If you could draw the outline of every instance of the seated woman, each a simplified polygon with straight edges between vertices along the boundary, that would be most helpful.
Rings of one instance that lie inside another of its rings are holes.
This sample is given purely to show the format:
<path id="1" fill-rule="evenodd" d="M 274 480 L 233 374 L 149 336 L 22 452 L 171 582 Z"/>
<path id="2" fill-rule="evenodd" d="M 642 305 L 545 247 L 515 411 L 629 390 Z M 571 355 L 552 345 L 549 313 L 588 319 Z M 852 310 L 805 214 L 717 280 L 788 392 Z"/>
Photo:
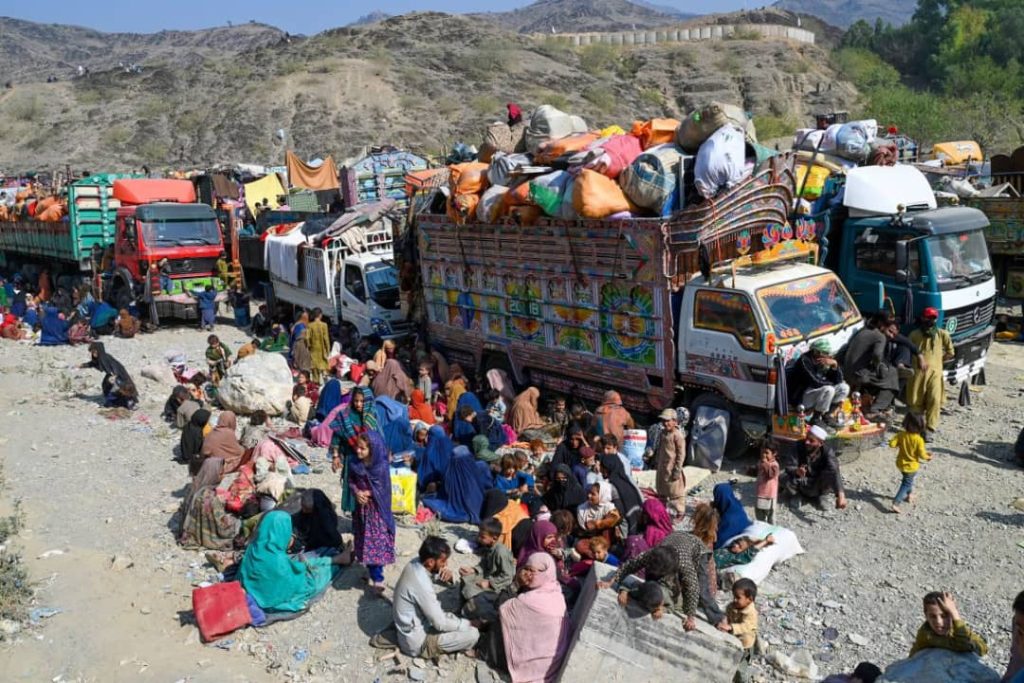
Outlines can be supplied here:
<path id="1" fill-rule="evenodd" d="M 334 556 L 299 559 L 288 554 L 293 540 L 292 517 L 286 512 L 277 510 L 268 512 L 261 521 L 241 561 L 238 576 L 242 586 L 257 605 L 266 612 L 300 612 L 308 608 L 309 604 L 321 595 L 340 572 L 340 567 L 351 563 L 350 553 L 344 552 Z"/>
<path id="2" fill-rule="evenodd" d="M 41 332 L 39 342 L 40 345 L 61 345 L 69 343 L 68 332 L 68 324 L 63 315 L 56 306 L 43 305 L 44 312 L 41 327 Z"/>
<path id="3" fill-rule="evenodd" d="M 224 473 L 228 474 L 236 471 L 240 465 L 244 454 L 244 449 L 239 442 L 235 434 L 237 423 L 235 414 L 230 411 L 222 411 L 219 416 L 216 426 L 205 438 L 200 453 L 204 458 L 215 457 L 224 459 Z"/>
<path id="4" fill-rule="evenodd" d="M 523 509 L 522 504 L 517 501 L 510 501 L 506 494 L 499 489 L 493 488 L 486 491 L 480 515 L 481 520 L 494 517 L 502 524 L 502 531 L 498 538 L 498 542 L 511 549 L 513 545 L 512 540 L 512 531 L 521 521 L 530 519 Z"/>
<path id="5" fill-rule="evenodd" d="M 114 325 L 114 336 L 127 339 L 132 338 L 137 335 L 140 330 L 141 326 L 139 319 L 131 315 L 127 309 L 122 309 L 118 312 L 118 316 Z"/>
<path id="6" fill-rule="evenodd" d="M 479 524 L 485 491 L 492 489 L 492 476 L 488 466 L 474 457 L 466 447 L 460 446 L 453 449 L 452 456 L 444 473 L 440 489 L 435 495 L 423 498 L 423 503 L 445 522 Z"/>
<path id="7" fill-rule="evenodd" d="M 165 403 L 161 416 L 167 423 L 176 423 L 177 411 L 189 398 L 188 390 L 182 385 L 176 385 Z M 179 429 L 183 426 L 179 424 Z"/>
<path id="8" fill-rule="evenodd" d="M 209 423 L 212 414 L 209 410 L 200 408 L 193 413 L 188 423 L 182 429 L 180 440 L 180 461 L 187 463 L 189 467 L 189 474 L 195 476 L 203 463 L 203 457 L 201 453 L 205 438 L 212 429 Z"/>
<path id="9" fill-rule="evenodd" d="M 727 542 L 743 533 L 751 525 L 751 521 L 734 491 L 731 484 L 726 482 L 716 485 L 713 489 L 713 506 L 717 512 L 719 520 L 714 548 L 716 550 L 724 547 Z"/>
<path id="10" fill-rule="evenodd" d="M 302 492 L 300 510 L 291 516 L 296 547 L 304 551 L 312 551 L 324 556 L 326 550 L 341 551 L 343 543 L 338 527 L 338 516 L 330 500 L 321 489 L 309 489 Z"/>
<path id="11" fill-rule="evenodd" d="M 422 492 L 431 491 L 441 483 L 450 462 L 454 448 L 453 443 L 445 433 L 444 428 L 439 425 L 433 425 L 428 431 L 427 442 L 423 450 L 423 456 L 416 461 L 417 481 L 418 488 Z"/>
<path id="12" fill-rule="evenodd" d="M 231 550 L 235 539 L 241 529 L 241 520 L 226 510 L 224 501 L 218 494 L 217 487 L 223 476 L 223 460 L 219 458 L 208 458 L 203 461 L 189 488 L 181 507 L 181 525 L 178 538 L 179 545 L 187 549 Z"/>
<path id="13" fill-rule="evenodd" d="M 513 681 L 555 681 L 569 647 L 571 636 L 571 625 L 566 604 L 556 574 L 555 561 L 546 553 L 533 553 L 516 573 L 520 591 L 517 596 L 504 602 L 499 609 L 500 626 L 507 669 Z"/>

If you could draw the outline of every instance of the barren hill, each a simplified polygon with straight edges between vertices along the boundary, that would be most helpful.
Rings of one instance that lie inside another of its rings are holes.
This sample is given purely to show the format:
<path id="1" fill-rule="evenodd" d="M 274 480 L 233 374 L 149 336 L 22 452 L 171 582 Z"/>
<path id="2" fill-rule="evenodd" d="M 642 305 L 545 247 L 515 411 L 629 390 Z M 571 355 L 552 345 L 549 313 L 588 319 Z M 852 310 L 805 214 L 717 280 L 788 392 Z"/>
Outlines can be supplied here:
<path id="1" fill-rule="evenodd" d="M 873 24 L 879 18 L 886 22 L 899 26 L 909 21 L 917 6 L 917 0 L 779 0 L 774 6 L 784 9 L 816 16 L 835 26 L 847 27 L 861 18 Z"/>
<path id="2" fill-rule="evenodd" d="M 163 31 L 151 34 L 107 33 L 76 26 L 37 23 L 0 16 L 0 60 L 3 81 L 45 81 L 51 74 L 61 80 L 71 79 L 79 65 L 96 72 L 116 68 L 119 63 L 142 64 L 157 61 L 183 66 L 196 64 L 206 57 L 216 57 L 243 52 L 260 46 L 274 44 L 284 39 L 285 33 L 274 27 L 253 23 L 191 31 Z"/>
<path id="3" fill-rule="evenodd" d="M 157 34 L 135 42 L 156 44 L 141 73 L 95 67 L 89 77 L 49 84 L 17 82 L 0 95 L 0 169 L 23 170 L 66 164 L 98 171 L 137 167 L 196 167 L 225 162 L 281 163 L 285 148 L 273 135 L 278 128 L 287 131 L 286 143 L 302 157 L 331 153 L 341 158 L 357 154 L 366 146 L 390 143 L 436 154 L 457 141 L 479 143 L 484 125 L 504 116 L 504 102 L 516 101 L 527 110 L 546 102 L 581 115 L 591 124 L 628 124 L 635 118 L 679 114 L 714 98 L 740 103 L 777 130 L 786 130 L 821 108 L 851 108 L 857 93 L 829 70 L 827 54 L 818 47 L 754 39 L 630 48 L 602 46 L 574 49 L 552 38 L 538 40 L 471 17 L 416 12 L 363 26 L 334 29 L 306 39 L 281 40 L 279 36 L 250 48 L 217 50 L 210 46 L 210 35 L 233 36 L 252 27 L 182 34 L 183 49 L 173 49 L 173 33 Z M 8 32 L 0 36 L 0 53 L 12 54 Z M 193 53 L 186 62 L 170 53 Z M 99 33 L 96 44 L 114 39 Z M 28 44 L 24 49 L 43 50 L 43 46 Z"/>

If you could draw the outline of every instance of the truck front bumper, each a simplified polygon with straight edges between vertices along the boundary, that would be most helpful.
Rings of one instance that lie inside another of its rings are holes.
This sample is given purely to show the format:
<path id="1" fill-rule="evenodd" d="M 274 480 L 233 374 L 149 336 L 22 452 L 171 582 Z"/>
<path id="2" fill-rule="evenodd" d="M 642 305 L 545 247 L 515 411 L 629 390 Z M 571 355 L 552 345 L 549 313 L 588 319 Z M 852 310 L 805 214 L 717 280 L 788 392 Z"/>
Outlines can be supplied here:
<path id="1" fill-rule="evenodd" d="M 955 357 L 944 364 L 943 373 L 945 380 L 952 385 L 958 385 L 976 376 L 984 367 L 988 351 L 993 337 L 994 327 L 990 325 L 981 331 L 965 339 L 955 342 Z"/>

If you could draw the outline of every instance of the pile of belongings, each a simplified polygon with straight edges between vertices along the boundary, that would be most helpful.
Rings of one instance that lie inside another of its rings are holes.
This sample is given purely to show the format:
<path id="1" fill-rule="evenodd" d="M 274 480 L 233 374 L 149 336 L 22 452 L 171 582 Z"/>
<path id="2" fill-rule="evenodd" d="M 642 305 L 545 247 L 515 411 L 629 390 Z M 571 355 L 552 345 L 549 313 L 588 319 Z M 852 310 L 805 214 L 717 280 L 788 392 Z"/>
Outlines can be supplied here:
<path id="1" fill-rule="evenodd" d="M 526 119 L 516 105 L 509 104 L 509 120 L 488 126 L 477 158 L 450 164 L 450 183 L 445 189 L 447 214 L 456 223 L 491 223 L 511 219 L 527 225 L 544 216 L 562 220 L 667 217 L 691 205 L 712 199 L 749 178 L 757 164 L 775 153 L 758 145 L 753 124 L 740 107 L 714 102 L 691 113 L 682 121 L 660 118 L 634 122 L 629 130 L 614 125 L 597 131 L 580 118 L 561 111 L 550 105 L 541 105 Z"/>

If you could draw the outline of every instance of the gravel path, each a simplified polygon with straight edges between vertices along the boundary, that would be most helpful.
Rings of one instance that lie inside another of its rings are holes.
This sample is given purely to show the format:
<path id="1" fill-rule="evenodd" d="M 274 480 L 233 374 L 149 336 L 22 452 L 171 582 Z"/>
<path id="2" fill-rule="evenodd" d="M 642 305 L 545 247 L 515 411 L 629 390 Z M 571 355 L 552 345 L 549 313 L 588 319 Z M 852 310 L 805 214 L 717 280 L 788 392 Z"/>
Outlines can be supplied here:
<path id="1" fill-rule="evenodd" d="M 19 497 L 26 513 L 26 528 L 19 538 L 31 575 L 40 582 L 35 606 L 63 610 L 0 644 L 0 666 L 6 680 L 99 681 L 344 681 L 405 680 L 408 666 L 421 668 L 427 680 L 475 680 L 473 662 L 461 657 L 441 663 L 442 669 L 417 661 L 379 661 L 366 640 L 389 621 L 389 602 L 364 594 L 361 570 L 350 570 L 331 593 L 302 618 L 265 629 L 240 631 L 218 647 L 201 645 L 189 617 L 191 588 L 214 574 L 200 553 L 179 550 L 169 529 L 188 478 L 185 468 L 171 460 L 179 436 L 158 418 L 169 390 L 139 376 L 140 367 L 161 362 L 165 351 L 179 349 L 201 362 L 206 335 L 181 327 L 130 340 L 106 339 L 107 349 L 135 375 L 144 399 L 130 420 L 110 420 L 98 414 L 99 373 L 71 368 L 87 359 L 85 347 L 41 348 L 4 342 L 0 365 L 0 447 L 8 483 L 0 513 Z M 1010 601 L 1022 587 L 1022 514 L 1008 504 L 1022 493 L 1020 470 L 1011 461 L 1011 445 L 1023 423 L 1017 405 L 1024 373 L 1024 346 L 998 345 L 990 354 L 989 384 L 973 394 L 974 407 L 964 410 L 951 403 L 933 450 L 936 457 L 918 476 L 919 502 L 899 516 L 883 512 L 899 482 L 892 450 L 880 447 L 844 468 L 851 504 L 846 512 L 782 509 L 779 522 L 794 529 L 807 553 L 775 569 L 761 588 L 762 635 L 771 648 L 790 653 L 802 646 L 815 655 L 822 675 L 847 670 L 863 658 L 885 665 L 904 656 L 921 621 L 920 597 L 929 590 L 954 590 L 966 620 L 987 638 L 992 648 L 985 662 L 1001 671 L 1008 657 Z M 399 527 L 399 563 L 385 572 L 389 588 L 418 545 L 419 530 Z M 326 462 L 317 462 L 314 473 L 300 478 L 300 486 L 319 486 L 337 501 L 340 489 Z M 697 495 L 708 498 L 713 483 L 736 475 L 743 500 L 751 501 L 751 479 L 725 471 L 703 485 Z M 217 333 L 234 349 L 245 340 L 236 329 L 219 325 Z M 762 680 L 787 680 L 763 662 L 754 666 Z M 120 570 L 110 567 L 115 555 L 130 558 L 134 566 Z M 471 530 L 450 525 L 444 531 L 453 540 Z M 456 556 L 454 565 L 468 563 L 468 557 Z"/>

